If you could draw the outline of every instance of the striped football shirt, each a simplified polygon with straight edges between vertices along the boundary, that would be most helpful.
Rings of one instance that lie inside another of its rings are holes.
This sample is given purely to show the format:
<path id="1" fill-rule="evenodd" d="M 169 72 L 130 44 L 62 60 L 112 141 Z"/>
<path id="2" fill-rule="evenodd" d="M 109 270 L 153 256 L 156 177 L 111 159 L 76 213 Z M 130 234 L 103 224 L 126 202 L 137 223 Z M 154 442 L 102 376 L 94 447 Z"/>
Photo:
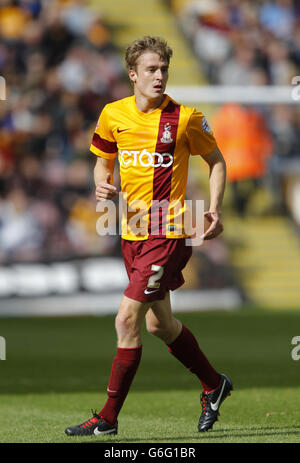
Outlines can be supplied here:
<path id="1" fill-rule="evenodd" d="M 162 105 L 149 113 L 143 113 L 137 108 L 134 95 L 106 105 L 101 112 L 92 141 L 90 148 L 91 152 L 106 159 L 114 159 L 117 155 L 120 169 L 121 189 L 126 200 L 127 208 L 122 217 L 122 238 L 130 240 L 146 240 L 150 235 L 171 238 L 181 238 L 189 236 L 184 227 L 185 196 L 188 172 L 189 155 L 205 155 L 213 151 L 217 145 L 212 132 L 203 114 L 195 109 L 182 105 L 165 95 Z M 142 211 L 140 215 L 143 225 L 137 234 L 137 228 L 132 226 L 133 218 L 137 216 L 137 211 Z"/>

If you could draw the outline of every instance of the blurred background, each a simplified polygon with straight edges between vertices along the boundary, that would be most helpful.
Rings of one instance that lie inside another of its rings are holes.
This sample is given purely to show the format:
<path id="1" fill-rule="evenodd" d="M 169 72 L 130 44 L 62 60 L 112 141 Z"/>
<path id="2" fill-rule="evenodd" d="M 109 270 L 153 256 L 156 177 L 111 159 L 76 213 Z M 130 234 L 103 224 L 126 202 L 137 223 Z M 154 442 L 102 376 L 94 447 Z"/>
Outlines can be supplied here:
<path id="1" fill-rule="evenodd" d="M 127 279 L 120 252 L 120 237 L 100 236 L 96 233 L 97 211 L 94 197 L 93 168 L 96 160 L 89 148 L 98 117 L 104 104 L 131 95 L 131 90 L 123 63 L 125 47 L 133 40 L 148 34 L 163 36 L 174 50 L 167 92 L 177 101 L 199 108 L 206 116 L 227 162 L 228 180 L 223 212 L 225 231 L 223 235 L 194 249 L 194 254 L 185 271 L 186 284 L 173 297 L 175 310 L 232 309 L 253 305 L 273 309 L 300 309 L 300 260 L 299 243 L 300 209 L 300 95 L 295 86 L 300 80 L 300 1 L 172 0 L 112 0 L 0 0 L 0 76 L 4 77 L 6 98 L 0 101 L 0 315 L 32 315 L 99 314 L 116 312 Z M 208 169 L 200 158 L 191 160 L 187 198 L 208 200 Z M 120 181 L 116 170 L 115 185 Z"/>

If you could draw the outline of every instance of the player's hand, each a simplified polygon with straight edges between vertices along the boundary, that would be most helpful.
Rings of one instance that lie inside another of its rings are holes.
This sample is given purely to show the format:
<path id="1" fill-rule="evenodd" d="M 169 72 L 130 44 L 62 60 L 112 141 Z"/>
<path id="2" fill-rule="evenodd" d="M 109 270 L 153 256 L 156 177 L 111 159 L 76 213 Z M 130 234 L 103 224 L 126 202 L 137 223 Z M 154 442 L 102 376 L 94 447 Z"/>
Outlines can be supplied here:
<path id="1" fill-rule="evenodd" d="M 216 237 L 222 233 L 224 228 L 222 223 L 221 220 L 221 214 L 218 212 L 214 212 L 208 211 L 204 213 L 204 215 L 209 224 L 210 224 L 208 228 L 202 236 L 203 241 L 204 240 L 208 240 L 212 239 Z"/>
<path id="2" fill-rule="evenodd" d="M 106 180 L 98 183 L 96 187 L 96 191 L 95 193 L 97 202 L 98 201 L 104 201 L 112 199 L 118 194 L 117 189 L 115 186 L 110 184 L 111 180 L 111 174 L 107 174 Z"/>

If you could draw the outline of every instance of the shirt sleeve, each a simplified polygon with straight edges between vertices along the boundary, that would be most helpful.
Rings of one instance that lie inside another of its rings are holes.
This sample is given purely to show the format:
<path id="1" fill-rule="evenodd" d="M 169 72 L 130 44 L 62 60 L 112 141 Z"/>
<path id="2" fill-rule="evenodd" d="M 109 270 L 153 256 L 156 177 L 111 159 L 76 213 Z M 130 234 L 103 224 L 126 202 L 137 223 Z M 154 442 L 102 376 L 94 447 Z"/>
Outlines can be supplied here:
<path id="1" fill-rule="evenodd" d="M 106 159 L 114 159 L 116 156 L 118 151 L 117 144 L 115 140 L 112 132 L 109 126 L 109 119 L 107 107 L 105 106 L 102 111 L 99 118 L 92 140 L 90 147 L 90 151 L 94 154 L 98 156 L 102 157 Z"/>
<path id="2" fill-rule="evenodd" d="M 186 132 L 190 150 L 191 155 L 204 155 L 208 154 L 214 150 L 217 146 L 217 144 L 212 131 L 204 115 L 200 112 L 194 110 L 190 117 L 187 127 Z"/>

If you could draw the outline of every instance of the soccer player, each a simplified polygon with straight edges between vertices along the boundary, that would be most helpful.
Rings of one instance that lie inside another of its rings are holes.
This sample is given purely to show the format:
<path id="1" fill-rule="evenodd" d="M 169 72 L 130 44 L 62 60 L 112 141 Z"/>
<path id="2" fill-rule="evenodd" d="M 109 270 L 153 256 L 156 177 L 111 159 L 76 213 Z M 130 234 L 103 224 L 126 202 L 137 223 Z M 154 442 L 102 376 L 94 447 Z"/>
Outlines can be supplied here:
<path id="1" fill-rule="evenodd" d="M 107 389 L 107 400 L 99 412 L 80 425 L 68 427 L 65 431 L 67 435 L 87 435 L 118 434 L 118 417 L 140 363 L 142 351 L 141 327 L 145 319 L 147 331 L 163 340 L 170 352 L 190 371 L 198 377 L 203 390 L 201 397 L 202 411 L 197 428 L 201 433 L 211 428 L 218 417 L 220 405 L 233 388 L 231 380 L 226 376 L 216 371 L 200 348 L 192 332 L 172 315 L 169 291 L 174 290 L 184 283 L 182 272 L 192 254 L 192 246 L 186 246 L 187 232 L 179 226 L 178 216 L 183 215 L 189 155 L 201 155 L 209 165 L 210 206 L 205 215 L 210 225 L 202 237 L 206 240 L 212 239 L 222 233 L 221 210 L 226 178 L 226 166 L 204 114 L 176 102 L 165 93 L 172 50 L 162 38 L 146 37 L 134 42 L 126 49 L 126 63 L 129 77 L 133 85 L 133 95 L 106 105 L 100 115 L 90 149 L 97 157 L 94 173 L 97 201 L 106 201 L 114 198 L 119 193 L 113 183 L 115 160 L 118 154 L 122 190 L 129 205 L 140 201 L 148 207 L 147 224 L 139 233 L 130 224 L 131 215 L 127 214 L 122 232 L 122 252 L 129 280 L 119 307 L 115 322 L 117 337 L 117 352 L 113 361 Z M 162 213 L 160 208 L 150 208 L 156 202 L 169 204 L 177 200 L 183 207 L 167 211 L 168 221 L 164 220 L 166 214 Z"/>

